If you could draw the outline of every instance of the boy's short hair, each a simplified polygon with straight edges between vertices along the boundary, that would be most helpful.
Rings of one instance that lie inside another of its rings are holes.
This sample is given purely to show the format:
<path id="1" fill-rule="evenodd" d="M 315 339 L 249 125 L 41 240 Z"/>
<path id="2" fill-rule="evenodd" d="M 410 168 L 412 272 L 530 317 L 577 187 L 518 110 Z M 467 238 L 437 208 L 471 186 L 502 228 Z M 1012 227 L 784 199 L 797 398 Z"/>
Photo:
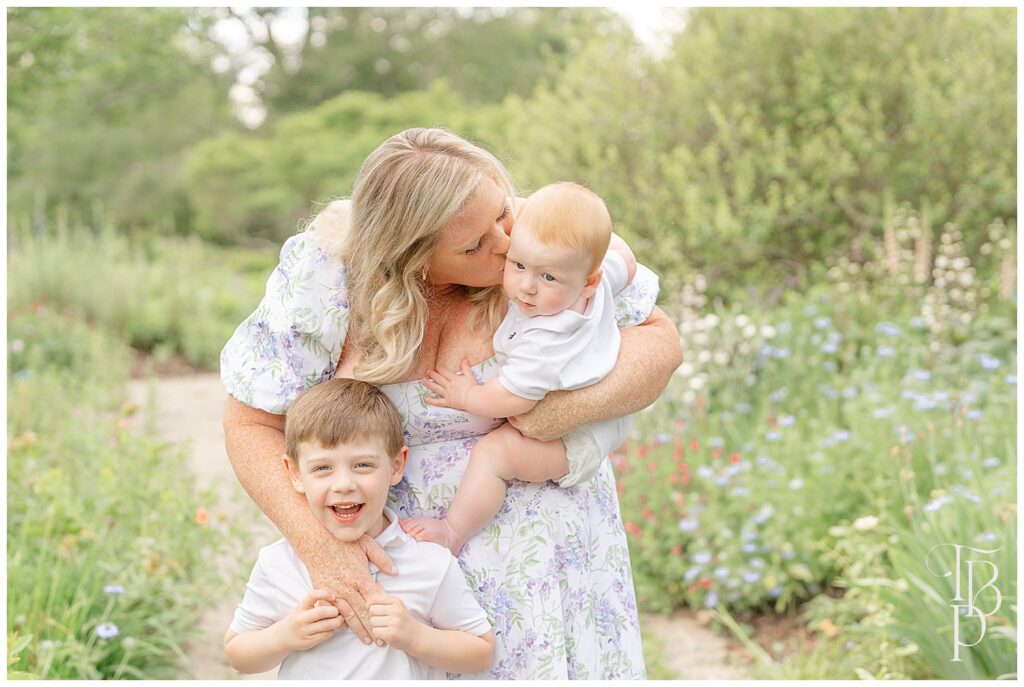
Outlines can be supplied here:
<path id="1" fill-rule="evenodd" d="M 531 194 L 517 214 L 516 221 L 527 221 L 534 237 L 543 244 L 559 246 L 576 250 L 582 250 L 591 258 L 590 273 L 598 268 L 607 253 L 612 232 L 612 222 L 604 202 L 599 196 L 582 185 L 571 182 L 558 182 L 543 187 Z"/>
<path id="2" fill-rule="evenodd" d="M 399 412 L 385 394 L 375 385 L 359 380 L 338 378 L 319 383 L 307 391 L 292 404 L 286 413 L 285 438 L 285 450 L 289 460 L 297 462 L 299 443 L 314 442 L 325 448 L 332 448 L 343 443 L 364 440 L 380 440 L 389 456 L 395 456 L 405 444 Z"/>

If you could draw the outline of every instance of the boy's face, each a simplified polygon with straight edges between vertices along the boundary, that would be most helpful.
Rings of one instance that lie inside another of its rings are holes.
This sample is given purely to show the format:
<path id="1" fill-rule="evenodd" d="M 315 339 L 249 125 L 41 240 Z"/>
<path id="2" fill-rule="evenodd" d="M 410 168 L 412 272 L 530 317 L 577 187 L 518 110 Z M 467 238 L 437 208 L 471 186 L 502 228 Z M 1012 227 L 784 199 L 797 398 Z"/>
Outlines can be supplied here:
<path id="1" fill-rule="evenodd" d="M 332 448 L 326 448 L 314 443 L 299 443 L 297 463 L 284 459 L 296 491 L 304 495 L 314 515 L 334 536 L 343 541 L 354 542 L 364 534 L 374 537 L 380 534 L 386 527 L 383 511 L 390 487 L 401 480 L 409 451 L 404 445 L 396 456 L 388 456 L 382 442 L 370 440 L 339 444 Z"/>
<path id="2" fill-rule="evenodd" d="M 515 301 L 524 314 L 531 317 L 541 315 L 553 315 L 572 307 L 578 300 L 592 296 L 600 279 L 600 270 L 589 273 L 590 258 L 581 250 L 542 244 L 533 235 L 527 223 L 517 222 L 514 226 L 503 277 L 503 287 L 507 296 Z"/>

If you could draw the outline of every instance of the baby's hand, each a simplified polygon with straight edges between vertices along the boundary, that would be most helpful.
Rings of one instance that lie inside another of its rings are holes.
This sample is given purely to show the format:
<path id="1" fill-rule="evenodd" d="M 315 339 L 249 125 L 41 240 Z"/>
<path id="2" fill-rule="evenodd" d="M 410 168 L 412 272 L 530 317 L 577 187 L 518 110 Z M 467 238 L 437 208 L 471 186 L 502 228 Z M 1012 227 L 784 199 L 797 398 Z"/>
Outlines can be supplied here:
<path id="1" fill-rule="evenodd" d="M 431 370 L 422 382 L 428 389 L 439 397 L 427 397 L 426 402 L 431 405 L 466 410 L 467 397 L 471 389 L 478 386 L 467 359 L 463 358 L 461 366 L 462 376 L 437 370 Z"/>
<path id="2" fill-rule="evenodd" d="M 330 592 L 323 590 L 312 590 L 303 599 L 294 611 L 277 624 L 280 640 L 288 650 L 293 651 L 311 649 L 331 637 L 344 624 L 337 608 L 333 605 L 334 595 Z"/>
<path id="3" fill-rule="evenodd" d="M 375 640 L 381 640 L 394 647 L 406 652 L 415 642 L 421 624 L 411 617 L 402 601 L 398 598 L 382 592 L 373 595 L 368 599 L 371 630 L 371 634 Z"/>

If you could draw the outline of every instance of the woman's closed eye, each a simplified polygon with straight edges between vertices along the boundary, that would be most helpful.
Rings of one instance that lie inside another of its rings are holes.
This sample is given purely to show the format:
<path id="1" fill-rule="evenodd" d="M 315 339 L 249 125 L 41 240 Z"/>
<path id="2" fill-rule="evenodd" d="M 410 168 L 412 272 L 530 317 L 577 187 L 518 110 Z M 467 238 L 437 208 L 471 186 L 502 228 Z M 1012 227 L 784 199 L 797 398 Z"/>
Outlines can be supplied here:
<path id="1" fill-rule="evenodd" d="M 476 246 L 472 248 L 465 250 L 463 254 L 472 255 L 478 253 L 482 248 L 486 240 L 486 233 L 480 240 Z"/>

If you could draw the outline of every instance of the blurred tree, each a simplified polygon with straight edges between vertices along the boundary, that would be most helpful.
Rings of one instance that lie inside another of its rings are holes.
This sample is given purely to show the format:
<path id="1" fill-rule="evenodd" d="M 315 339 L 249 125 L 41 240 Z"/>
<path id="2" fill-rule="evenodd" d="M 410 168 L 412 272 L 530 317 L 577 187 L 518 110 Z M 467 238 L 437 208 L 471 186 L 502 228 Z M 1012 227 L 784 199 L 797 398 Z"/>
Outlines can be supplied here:
<path id="1" fill-rule="evenodd" d="M 209 26 L 189 10 L 166 8 L 8 8 L 7 28 L 9 220 L 48 211 L 58 206 L 85 216 L 98 209 L 118 226 L 133 227 L 186 222 L 188 212 L 180 181 L 180 167 L 187 148 L 197 141 L 233 124 L 227 93 L 231 76 L 214 74 L 209 65 L 219 46 L 206 37 Z"/>
<path id="2" fill-rule="evenodd" d="M 313 7 L 306 9 L 304 20 L 297 17 L 294 9 L 260 8 L 243 10 L 215 9 L 212 15 L 246 29 L 249 45 L 234 55 L 236 70 L 254 62 L 270 65 L 250 85 L 267 112 L 268 122 L 285 113 L 306 109 L 349 90 L 376 92 L 389 96 L 407 91 L 427 88 L 435 80 L 443 77 L 468 104 L 498 101 L 509 93 L 528 94 L 548 69 L 558 70 L 571 54 L 570 37 L 582 26 L 604 22 L 622 22 L 618 16 L 597 8 L 405 8 Z M 286 24 L 300 29 L 283 30 Z"/>

